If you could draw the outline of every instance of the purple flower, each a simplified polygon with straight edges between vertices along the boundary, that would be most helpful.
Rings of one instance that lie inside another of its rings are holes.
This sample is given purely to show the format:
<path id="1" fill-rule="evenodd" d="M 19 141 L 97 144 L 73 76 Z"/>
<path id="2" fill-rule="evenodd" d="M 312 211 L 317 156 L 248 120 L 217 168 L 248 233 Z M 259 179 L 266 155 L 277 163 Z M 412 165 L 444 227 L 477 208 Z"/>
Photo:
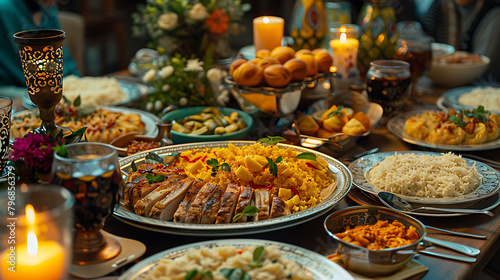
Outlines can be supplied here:
<path id="1" fill-rule="evenodd" d="M 30 132 L 23 137 L 25 138 L 16 138 L 12 146 L 13 150 L 9 157 L 9 159 L 15 162 L 19 160 L 22 160 L 26 166 L 31 167 L 32 170 L 36 172 L 46 172 L 50 171 L 54 153 L 52 147 L 58 146 L 58 139 L 54 139 L 50 134 L 39 134 Z M 64 144 L 64 138 L 61 144 Z"/>

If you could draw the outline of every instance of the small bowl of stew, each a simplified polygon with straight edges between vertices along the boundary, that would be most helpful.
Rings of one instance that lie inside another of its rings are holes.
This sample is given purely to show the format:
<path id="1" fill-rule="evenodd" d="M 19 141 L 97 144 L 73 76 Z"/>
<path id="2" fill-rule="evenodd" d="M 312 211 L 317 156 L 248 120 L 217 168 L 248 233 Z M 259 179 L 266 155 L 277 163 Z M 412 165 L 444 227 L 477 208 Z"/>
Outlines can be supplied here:
<path id="1" fill-rule="evenodd" d="M 337 256 L 342 264 L 351 271 L 371 277 L 375 277 L 393 274 L 403 268 L 413 257 L 417 252 L 418 245 L 426 235 L 425 226 L 418 220 L 410 216 L 388 208 L 376 206 L 356 206 L 343 209 L 330 214 L 324 221 L 324 226 L 326 231 L 337 245 Z"/>

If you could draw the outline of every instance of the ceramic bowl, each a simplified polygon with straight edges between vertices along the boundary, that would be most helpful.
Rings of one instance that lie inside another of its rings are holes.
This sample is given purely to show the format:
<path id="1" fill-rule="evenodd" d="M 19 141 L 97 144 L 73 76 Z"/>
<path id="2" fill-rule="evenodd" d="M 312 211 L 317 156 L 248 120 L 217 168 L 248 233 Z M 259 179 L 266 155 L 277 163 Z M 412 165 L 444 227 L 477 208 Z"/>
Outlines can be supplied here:
<path id="1" fill-rule="evenodd" d="M 467 63 L 449 63 L 433 61 L 429 73 L 426 75 L 436 84 L 447 87 L 458 87 L 466 85 L 471 83 L 471 82 L 485 71 L 490 63 L 490 59 L 485 56 L 481 56 L 482 61 L 471 64 Z M 458 52 L 458 51 L 454 53 L 465 53 L 463 52 Z"/>
<path id="2" fill-rule="evenodd" d="M 230 133 L 218 135 L 206 135 L 186 134 L 171 130 L 171 139 L 174 144 L 190 143 L 197 142 L 217 141 L 234 140 L 240 140 L 245 139 L 248 134 L 251 130 L 253 126 L 253 121 L 252 117 L 248 114 L 242 111 L 230 108 L 216 107 L 224 116 L 229 116 L 233 112 L 237 112 L 245 122 L 248 125 L 244 128 Z M 198 106 L 200 107 L 192 107 L 177 109 L 169 112 L 162 116 L 162 119 L 180 120 L 187 116 L 194 115 L 202 112 L 202 111 L 208 107 Z"/>
<path id="3" fill-rule="evenodd" d="M 385 207 L 373 206 L 356 206 L 343 209 L 335 212 L 327 217 L 324 222 L 324 226 L 326 231 L 337 245 L 337 255 L 342 263 L 351 271 L 371 277 L 382 276 L 392 274 L 403 268 L 412 258 L 416 254 L 418 245 L 426 235 L 426 230 L 424 225 L 418 220 L 410 216 Z M 363 247 L 352 244 L 337 237 L 334 234 L 343 232 L 348 225 L 351 229 L 358 225 L 369 225 L 374 224 L 379 220 L 386 220 L 390 222 L 396 220 L 404 224 L 407 229 L 410 226 L 415 227 L 420 238 L 419 240 L 411 244 L 399 247 L 379 250 L 370 250 Z"/>

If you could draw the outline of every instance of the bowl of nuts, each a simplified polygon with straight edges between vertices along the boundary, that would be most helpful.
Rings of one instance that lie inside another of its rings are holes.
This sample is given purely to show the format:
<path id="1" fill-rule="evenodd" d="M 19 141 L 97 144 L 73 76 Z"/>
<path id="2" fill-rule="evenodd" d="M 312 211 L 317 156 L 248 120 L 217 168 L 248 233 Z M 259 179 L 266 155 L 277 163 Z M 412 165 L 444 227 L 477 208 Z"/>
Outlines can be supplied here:
<path id="1" fill-rule="evenodd" d="M 174 144 L 211 141 L 238 140 L 244 139 L 250 131 L 253 125 L 253 120 L 250 115 L 242 111 L 230 108 L 216 107 L 208 107 L 200 106 L 198 107 L 192 107 L 177 109 L 163 115 L 161 119 L 170 119 L 174 120 L 171 130 L 171 138 Z"/>
<path id="2" fill-rule="evenodd" d="M 291 114 L 296 110 L 301 100 L 303 90 L 307 87 L 314 86 L 319 78 L 324 79 L 324 77 L 330 74 L 330 68 L 333 62 L 332 57 L 326 49 L 316 49 L 312 51 L 305 49 L 297 51 L 289 47 L 281 46 L 271 50 L 259 50 L 256 54 L 256 58 L 248 60 L 241 58 L 236 59 L 230 64 L 229 75 L 225 80 L 227 84 L 232 85 L 232 89 L 233 94 L 242 96 L 247 101 L 266 113 L 279 117 Z"/>

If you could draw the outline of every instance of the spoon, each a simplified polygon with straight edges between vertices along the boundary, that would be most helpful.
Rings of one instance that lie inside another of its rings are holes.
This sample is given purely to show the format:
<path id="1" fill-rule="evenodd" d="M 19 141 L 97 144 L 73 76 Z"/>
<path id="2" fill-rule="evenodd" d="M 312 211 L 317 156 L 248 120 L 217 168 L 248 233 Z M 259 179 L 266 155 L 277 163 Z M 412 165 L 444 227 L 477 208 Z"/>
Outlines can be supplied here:
<path id="1" fill-rule="evenodd" d="M 379 192 L 377 195 L 381 202 L 388 207 L 396 210 L 410 212 L 417 212 L 420 210 L 426 210 L 444 212 L 451 213 L 474 214 L 485 214 L 492 217 L 495 215 L 491 212 L 486 210 L 474 209 L 461 209 L 443 208 L 427 207 L 423 207 L 413 208 L 412 205 L 402 198 L 392 193 L 386 192 Z"/>

